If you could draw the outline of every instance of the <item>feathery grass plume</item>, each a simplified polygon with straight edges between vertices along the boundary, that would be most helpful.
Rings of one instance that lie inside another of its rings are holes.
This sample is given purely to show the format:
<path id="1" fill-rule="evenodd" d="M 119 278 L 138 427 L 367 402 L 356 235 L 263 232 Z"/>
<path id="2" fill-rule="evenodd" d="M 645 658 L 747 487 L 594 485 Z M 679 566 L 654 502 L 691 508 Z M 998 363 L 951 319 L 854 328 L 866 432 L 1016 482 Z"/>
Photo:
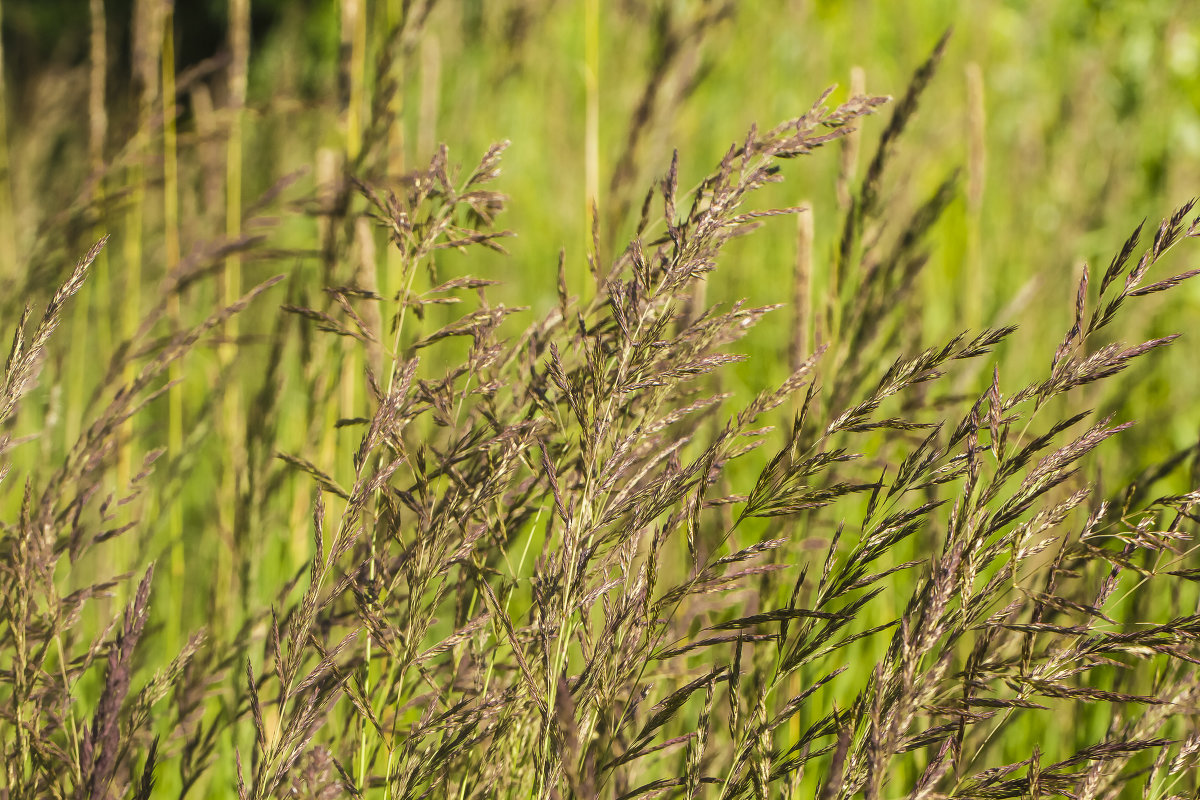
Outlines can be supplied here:
<path id="1" fill-rule="evenodd" d="M 669 238 L 656 242 L 652 267 L 636 242 L 587 308 L 560 310 L 526 334 L 509 354 L 493 333 L 511 309 L 491 306 L 483 295 L 487 282 L 467 280 L 436 286 L 424 298 L 464 289 L 480 291 L 479 309 L 411 342 L 413 351 L 464 335 L 472 338 L 466 365 L 436 381 L 415 378 L 415 361 L 408 361 L 405 381 L 381 398 L 354 460 L 358 471 L 338 537 L 363 529 L 384 533 L 367 552 L 351 543 L 334 551 L 361 553 L 339 586 L 353 589 L 358 613 L 386 660 L 374 669 L 384 680 L 354 685 L 355 703 L 393 730 L 355 760 L 371 768 L 385 749 L 387 766 L 383 777 L 397 796 L 424 784 L 427 767 L 416 744 L 459 718 L 469 740 L 537 734 L 531 762 L 510 777 L 538 792 L 560 781 L 605 781 L 607 756 L 592 738 L 596 722 L 575 729 L 603 695 L 623 694 L 637 662 L 605 642 L 616 634 L 644 658 L 650 651 L 649 628 L 634 615 L 647 609 L 630 573 L 639 543 L 617 525 L 639 533 L 690 495 L 691 513 L 673 513 L 668 530 L 699 514 L 708 473 L 739 450 L 738 436 L 755 417 L 779 405 L 802 380 L 801 375 L 742 415 L 700 459 L 685 466 L 677 463 L 682 441 L 664 457 L 652 449 L 688 415 L 710 408 L 714 400 L 701 400 L 675 412 L 665 401 L 681 387 L 731 360 L 713 349 L 739 338 L 766 309 L 707 312 L 671 340 L 663 338 L 692 281 L 710 268 L 724 242 L 775 212 L 739 212 L 747 193 L 775 178 L 774 159 L 797 156 L 837 137 L 846 125 L 880 102 L 861 98 L 830 112 L 821 105 L 764 135 L 753 133 L 699 189 L 687 218 L 675 219 L 675 179 L 671 173 L 662 188 Z M 544 492 L 555 509 L 533 578 L 533 628 L 520 627 L 503 608 L 511 601 L 511 587 L 497 591 L 477 568 L 463 574 L 470 593 L 454 602 L 482 608 L 498 624 L 498 638 L 477 656 L 497 680 L 504 660 L 514 665 L 518 682 L 446 706 L 451 718 L 439 725 L 432 704 L 405 738 L 377 703 L 405 686 L 422 649 L 430 654 L 419 666 L 426 683 L 460 646 L 415 647 L 428 635 L 435 611 L 454 596 L 449 576 L 488 531 L 526 530 Z M 444 150 L 412 182 L 407 198 L 361 186 L 370 208 L 412 267 L 441 247 L 494 246 L 495 236 L 454 223 L 458 207 L 486 225 L 499 207 L 500 196 L 474 187 L 495 175 L 499 147 L 493 149 L 460 189 L 451 182 Z M 377 341 L 350 306 L 341 306 L 348 322 L 296 308 L 329 332 Z M 527 706 L 541 721 L 492 730 L 491 696 Z M 563 681 L 570 643 L 577 640 L 592 661 L 583 684 Z M 419 311 L 429 301 L 405 291 L 395 321 L 393 363 L 405 364 L 400 343 L 406 307 Z M 544 373 L 536 362 L 554 336 L 564 336 L 583 360 L 565 362 L 554 344 Z M 599 632 L 571 621 L 600 602 L 611 611 Z M 336 587 L 324 612 L 310 588 L 301 619 L 336 613 Z M 574 736 L 580 745 L 576 758 L 568 765 L 546 744 Z M 407 508 L 420 530 L 412 541 L 391 528 Z M 410 612 L 394 620 L 384 612 L 398 605 Z M 504 378 L 509 369 L 528 370 L 526 379 Z M 514 490 L 524 502 L 495 503 Z M 613 736 L 629 721 L 608 719 Z M 559 402 L 573 410 L 566 420 L 554 409 Z M 541 440 L 539 459 L 528 452 L 536 437 Z M 583 459 L 569 455 L 576 435 Z M 539 658 L 526 657 L 532 644 Z"/>
<path id="2" fill-rule="evenodd" d="M 19 520 L 4 523 L 6 566 L 0 583 L 7 634 L 0 643 L 13 682 L 3 704 L 4 745 L 9 764 L 4 783 L 12 796 L 148 796 L 161 758 L 175 756 L 175 743 L 160 748 L 156 727 L 174 718 L 174 730 L 186 737 L 197 721 L 156 709 L 175 683 L 182 689 L 192 682 L 183 676 L 205 637 L 197 633 L 167 666 L 140 687 L 135 653 L 147 629 L 152 569 L 147 569 L 124 613 L 92 633 L 85 621 L 104 615 L 105 600 L 124 582 L 124 576 L 108 578 L 99 555 L 139 525 L 135 516 L 160 451 L 152 451 L 119 495 L 110 490 L 120 426 L 166 390 L 155 381 L 223 320 L 245 307 L 248 297 L 234 306 L 217 312 L 195 330 L 178 333 L 143 366 L 131 384 L 117 387 L 108 406 L 100 410 L 55 471 L 25 476 Z M 31 310 L 28 306 L 18 326 L 5 368 L 1 412 L 6 423 L 21 418 L 23 400 L 33 389 L 70 298 L 78 293 L 107 239 L 102 239 L 82 259 L 49 301 L 38 324 L 30 329 Z M 11 472 L 10 451 L 21 444 L 5 435 L 0 455 L 4 456 L 3 473 Z M 122 507 L 134 508 L 135 519 L 122 522 Z M 94 684 L 99 694 L 88 700 L 80 692 Z"/>

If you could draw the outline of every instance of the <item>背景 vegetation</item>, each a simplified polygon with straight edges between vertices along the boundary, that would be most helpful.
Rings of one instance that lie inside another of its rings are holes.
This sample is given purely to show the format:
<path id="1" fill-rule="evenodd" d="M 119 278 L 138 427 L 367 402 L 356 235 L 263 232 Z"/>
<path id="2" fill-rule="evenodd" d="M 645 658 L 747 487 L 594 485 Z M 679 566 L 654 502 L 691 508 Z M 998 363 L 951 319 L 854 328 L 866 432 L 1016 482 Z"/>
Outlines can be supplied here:
<path id="1" fill-rule="evenodd" d="M 1157 90 L 1150 76 L 1106 118 L 1074 92 L 1038 146 L 1014 155 L 990 148 L 983 66 L 966 64 L 963 110 L 936 95 L 956 41 L 931 9 L 924 53 L 894 99 L 865 91 L 872 64 L 774 128 L 751 127 L 702 169 L 686 135 L 664 151 L 697 106 L 730 96 L 713 55 L 768 50 L 752 3 L 370 3 L 281 11 L 269 34 L 252 31 L 250 0 L 230 0 L 220 53 L 177 70 L 178 25 L 173 4 L 138 0 L 129 25 L 92 0 L 76 58 L 7 85 L 10 111 L 49 102 L 53 115 L 8 117 L 0 198 L 1 312 L 14 334 L 0 389 L 0 501 L 3 528 L 0 723 L 5 797 L 706 797 L 1197 797 L 1200 629 L 1195 548 L 1200 463 L 1186 339 L 1194 271 L 1177 262 L 1200 227 L 1191 201 L 1130 233 L 1115 226 L 1120 195 L 1161 198 L 1173 160 L 1144 167 L 1111 142 L 1103 177 L 1076 175 L 1072 218 L 1032 178 L 1036 154 L 1075 166 L 1087 127 L 1134 112 Z M 565 83 L 542 84 L 537 40 L 582 43 L 578 125 L 545 113 Z M 522 150 L 515 118 L 537 107 L 562 142 L 563 151 Z M 962 112 L 966 157 L 945 155 L 946 124 L 915 137 L 932 104 L 935 118 Z M 644 57 L 639 78 L 603 48 L 619 34 Z M 1091 255 L 1100 229 L 1109 256 L 1070 274 L 1059 256 Z M 786 7 L 835 32 L 849 11 Z M 459 164 L 472 135 L 514 136 Z M 602 114 L 601 93 L 624 102 L 620 126 Z M 472 131 L 437 142 L 464 107 Z M 475 80 L 512 106 L 487 110 Z M 1096 26 L 1128 19 L 1097 9 Z M 1034 216 L 1054 214 L 1051 238 Z"/>

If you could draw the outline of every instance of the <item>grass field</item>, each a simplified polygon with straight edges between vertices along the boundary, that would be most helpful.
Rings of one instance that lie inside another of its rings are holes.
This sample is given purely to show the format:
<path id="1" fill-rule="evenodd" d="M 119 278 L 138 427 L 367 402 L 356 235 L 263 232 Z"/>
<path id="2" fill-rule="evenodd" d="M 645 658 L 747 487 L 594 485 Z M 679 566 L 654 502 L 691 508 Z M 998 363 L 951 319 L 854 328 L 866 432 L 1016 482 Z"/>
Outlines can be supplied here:
<path id="1" fill-rule="evenodd" d="M 466 797 L 1173 798 L 1200 794 L 1200 592 L 1194 543 L 1200 487 L 1200 379 L 1193 341 L 1200 286 L 1192 277 L 1200 165 L 1200 11 L 1189 4 L 517 0 L 170 3 L 3 3 L 0 169 L 0 322 L 14 337 L 0 387 L 0 733 L 5 797 Z"/>

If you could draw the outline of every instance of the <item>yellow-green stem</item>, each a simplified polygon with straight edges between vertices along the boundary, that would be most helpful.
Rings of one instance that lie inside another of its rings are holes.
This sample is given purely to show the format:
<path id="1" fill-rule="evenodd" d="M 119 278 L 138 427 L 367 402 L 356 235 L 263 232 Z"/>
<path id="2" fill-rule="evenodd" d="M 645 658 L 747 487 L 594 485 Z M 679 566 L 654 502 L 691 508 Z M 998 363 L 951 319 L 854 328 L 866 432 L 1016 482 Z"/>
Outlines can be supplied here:
<path id="1" fill-rule="evenodd" d="M 15 277 L 21 273 L 17 263 L 15 240 L 16 228 L 13 217 L 14 210 L 11 183 L 11 167 L 8 137 L 7 90 L 6 81 L 2 69 L 0 69 L 0 263 L 0 275 L 10 274 Z M 0 65 L 3 65 L 3 49 L 0 43 Z M 3 7 L 0 3 L 0 25 L 3 18 Z"/>
<path id="2" fill-rule="evenodd" d="M 960 296 L 966 299 L 966 321 L 969 326 L 977 328 L 984 324 L 982 299 L 991 295 L 991 289 L 987 284 L 987 276 L 982 264 L 981 238 L 982 206 L 986 175 L 986 116 L 983 73 L 978 62 L 970 62 L 965 69 L 967 102 L 967 273 Z"/>
<path id="3" fill-rule="evenodd" d="M 362 150 L 362 140 L 366 69 L 367 19 L 364 0 L 342 0 L 342 42 L 349 45 L 349 63 L 345 66 L 349 79 L 349 97 L 344 119 L 345 137 L 345 168 L 355 164 Z M 340 405 L 342 416 L 348 418 L 356 416 L 358 379 L 362 370 L 361 353 L 357 347 L 348 346 L 342 372 Z M 356 772 L 356 782 L 360 791 L 365 788 L 367 777 L 367 726 L 365 720 L 359 719 L 359 757 Z M 364 644 L 363 686 L 364 696 L 369 697 L 371 680 L 372 638 L 367 634 Z M 375 578 L 375 532 L 372 527 L 369 540 L 370 546 L 369 579 L 373 582 Z"/>
<path id="4" fill-rule="evenodd" d="M 243 126 L 248 76 L 250 12 L 249 0 L 229 0 L 229 44 L 231 55 L 228 78 L 230 117 L 226 154 L 225 232 L 231 242 L 241 236 L 242 229 L 243 153 Z M 230 547 L 220 549 L 217 573 L 225 591 L 232 591 L 235 573 L 234 551 L 242 542 L 241 532 L 234 529 L 237 521 L 232 510 L 237 507 L 237 496 L 245 466 L 241 385 L 233 373 L 232 363 L 236 354 L 240 326 L 236 315 L 225 324 L 226 343 L 219 349 L 219 361 L 226 375 L 227 383 L 223 400 L 225 430 L 232 461 L 223 475 L 222 495 L 227 501 L 221 504 L 226 510 L 224 527 L 230 537 Z M 240 255 L 234 254 L 226 259 L 224 266 L 223 304 L 230 305 L 240 297 L 242 282 Z M 226 626 L 236 627 L 237 603 L 227 605 Z M 248 559 L 253 580 L 259 559 L 255 554 L 237 553 L 242 558 Z M 245 602 L 249 602 L 250 587 L 239 587 Z"/>
<path id="5" fill-rule="evenodd" d="M 129 190 L 124 222 L 123 269 L 124 285 L 120 305 L 122 312 L 120 325 L 121 337 L 130 349 L 126 355 L 123 378 L 127 385 L 134 380 L 136 369 L 132 356 L 134 339 L 138 331 L 142 312 L 141 300 L 146 189 L 144 161 L 149 153 L 151 113 L 159 91 L 158 43 L 161 32 L 158 5 L 150 0 L 141 0 L 135 4 L 134 35 L 134 72 L 139 84 L 138 121 L 131 148 L 133 155 L 127 182 Z M 117 483 L 120 491 L 124 491 L 132 478 L 135 447 L 136 429 L 132 420 L 125 423 L 126 442 L 120 447 L 117 462 Z M 123 551 L 120 556 L 123 564 L 126 555 Z M 128 550 L 122 543 L 117 549 Z"/>
<path id="6" fill-rule="evenodd" d="M 585 184 L 584 211 L 586 223 L 584 234 L 585 243 L 584 252 L 590 252 L 592 248 L 592 227 L 596 223 L 595 215 L 599 202 L 599 89 L 600 71 L 599 56 L 600 0 L 585 0 L 585 66 L 584 71 L 586 100 L 585 137 Z M 594 253 L 597 260 L 600 254 Z"/>
<path id="7" fill-rule="evenodd" d="M 177 269 L 181 256 L 179 229 L 179 184 L 178 179 L 175 80 L 174 23 L 172 7 L 168 3 L 164 16 L 161 48 L 164 180 L 163 196 L 165 256 L 168 270 Z M 174 648 L 180 646 L 185 581 L 182 502 L 181 490 L 168 511 L 168 531 L 170 546 L 171 595 L 172 599 L 167 631 L 169 647 Z M 183 452 L 183 386 L 175 385 L 168 394 L 168 451 L 172 459 L 179 459 Z M 174 290 L 167 298 L 168 318 L 176 331 L 182 326 L 179 294 Z M 169 366 L 169 379 L 173 382 L 181 380 L 182 374 L 178 360 Z"/>

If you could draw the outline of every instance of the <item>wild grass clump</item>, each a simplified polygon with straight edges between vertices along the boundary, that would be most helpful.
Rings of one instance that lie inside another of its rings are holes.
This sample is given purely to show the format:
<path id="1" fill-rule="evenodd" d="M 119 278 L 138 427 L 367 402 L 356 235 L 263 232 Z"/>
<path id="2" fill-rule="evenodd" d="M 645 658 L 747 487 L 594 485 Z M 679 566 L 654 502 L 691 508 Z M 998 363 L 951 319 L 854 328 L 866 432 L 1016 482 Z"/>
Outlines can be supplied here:
<path id="1" fill-rule="evenodd" d="M 571 295 L 565 254 L 543 270 L 557 301 L 540 319 L 488 296 L 496 280 L 446 269 L 503 247 L 500 143 L 464 169 L 441 146 L 423 169 L 389 173 L 385 126 L 356 122 L 324 179 L 303 189 L 286 182 L 248 214 L 271 205 L 318 230 L 315 247 L 267 249 L 238 203 L 225 208 L 214 239 L 171 267 L 155 304 L 117 349 L 77 438 L 60 460 L 13 469 L 13 453 L 36 445 L 22 426 L 58 328 L 106 241 L 82 258 L 35 323 L 31 305 L 19 319 L 0 389 L 0 492 L 16 512 L 3 520 L 0 728 L 6 797 L 283 797 L 934 798 L 1197 796 L 1200 630 L 1193 545 L 1199 500 L 1195 447 L 1144 468 L 1137 482 L 1097 482 L 1094 452 L 1117 446 L 1134 421 L 1090 410 L 1101 393 L 1177 338 L 1168 334 L 1126 344 L 1113 338 L 1148 295 L 1171 290 L 1200 271 L 1162 272 L 1170 250 L 1200 231 L 1191 203 L 1127 239 L 1097 281 L 1083 269 L 1066 332 L 1028 345 L 1040 374 L 1028 381 L 1011 324 L 926 342 L 911 312 L 935 223 L 958 191 L 954 174 L 913 204 L 892 198 L 883 180 L 947 44 L 944 38 L 912 79 L 839 223 L 831 292 L 803 312 L 817 332 L 811 349 L 802 326 L 775 349 L 792 357 L 790 376 L 742 400 L 722 381 L 738 343 L 779 306 L 707 302 L 699 286 L 726 261 L 728 244 L 774 218 L 812 209 L 756 207 L 756 191 L 785 179 L 785 163 L 843 140 L 889 100 L 860 94 L 834 106 L 827 91 L 807 112 L 764 132 L 754 127 L 687 191 L 677 155 L 644 200 L 627 246 L 607 259 L 595 208 L 586 295 Z M 181 539 L 159 545 L 179 580 L 213 591 L 211 627 L 178 643 L 155 623 L 164 572 L 152 562 L 124 575 L 122 562 L 153 554 L 152 522 L 196 462 L 169 451 L 170 480 L 154 482 L 155 448 L 127 479 L 120 469 L 140 438 L 155 437 L 154 400 L 187 380 L 187 369 L 211 370 L 203 404 L 169 407 L 166 434 L 182 449 L 182 420 L 224 445 L 222 507 L 169 524 L 220 550 L 213 579 L 188 574 Z M 303 566 L 278 586 L 263 586 L 262 564 L 283 541 L 306 553 Z M 191 326 L 181 296 L 206 290 L 218 309 Z M 420 30 L 416 22 L 381 55 L 383 76 Z M 243 267 L 282 269 L 240 297 Z M 251 306 L 270 323 L 229 333 L 228 322 Z M 387 109 L 397 86 L 380 80 L 372 108 Z M 237 378 L 252 357 L 263 359 L 251 382 Z"/>

